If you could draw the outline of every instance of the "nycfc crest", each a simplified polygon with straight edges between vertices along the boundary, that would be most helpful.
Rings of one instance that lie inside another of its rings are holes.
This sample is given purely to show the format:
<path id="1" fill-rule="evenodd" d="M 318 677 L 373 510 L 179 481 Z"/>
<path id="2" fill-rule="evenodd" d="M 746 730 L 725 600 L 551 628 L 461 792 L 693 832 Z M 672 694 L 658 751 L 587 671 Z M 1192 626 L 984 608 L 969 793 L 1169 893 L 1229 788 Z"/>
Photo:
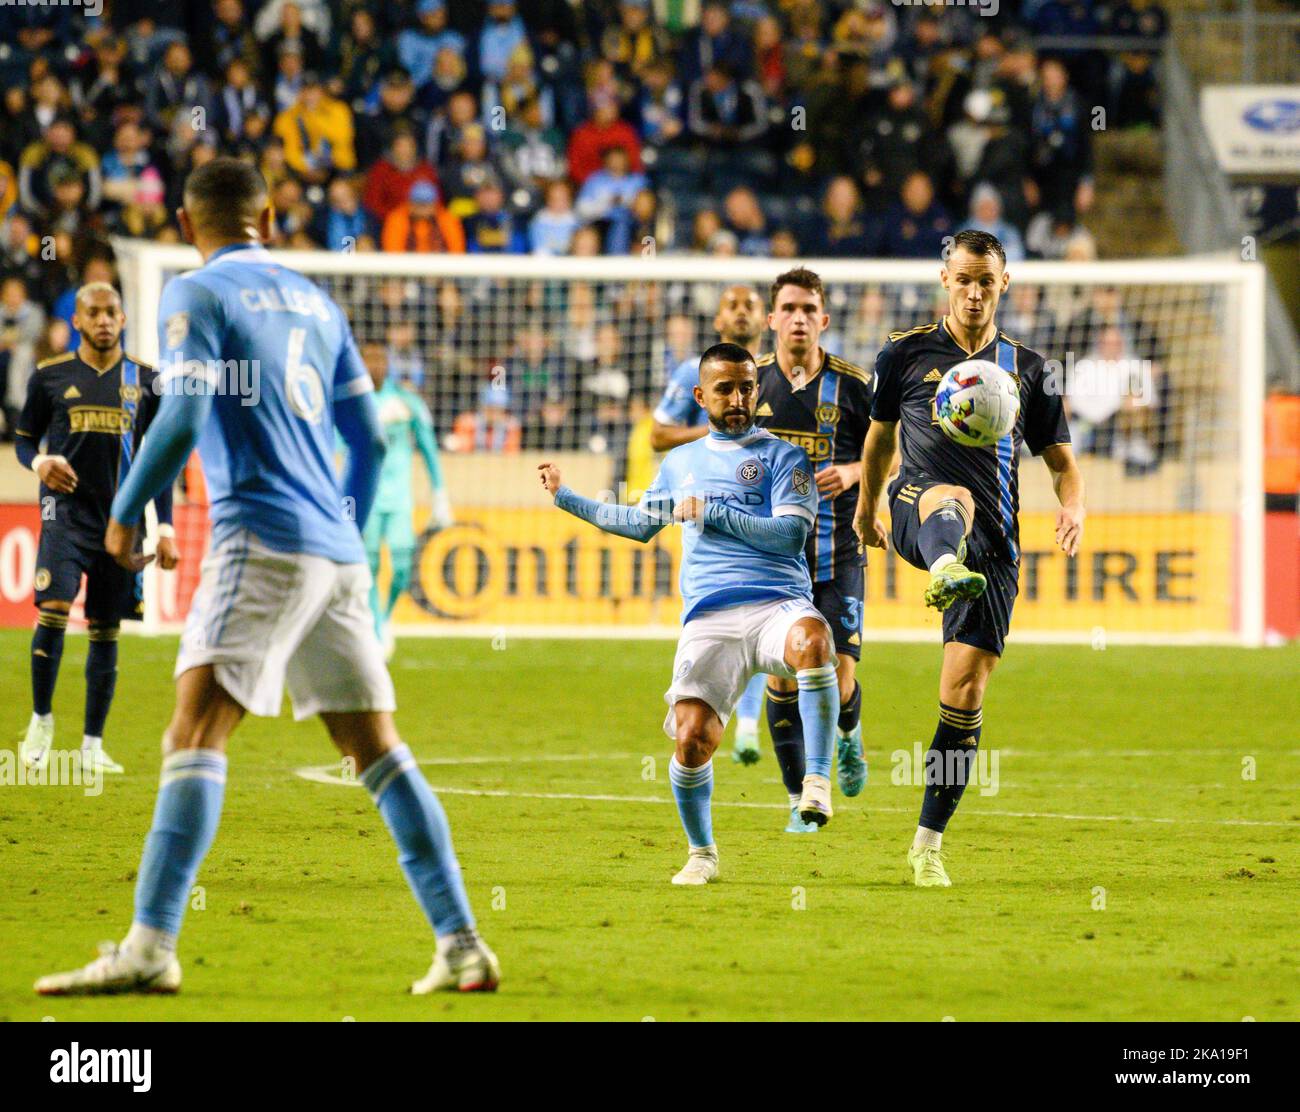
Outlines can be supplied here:
<path id="1" fill-rule="evenodd" d="M 744 461 L 737 469 L 736 476 L 739 481 L 752 485 L 758 483 L 762 476 L 762 468 L 760 462 L 756 459 L 752 458 Z"/>

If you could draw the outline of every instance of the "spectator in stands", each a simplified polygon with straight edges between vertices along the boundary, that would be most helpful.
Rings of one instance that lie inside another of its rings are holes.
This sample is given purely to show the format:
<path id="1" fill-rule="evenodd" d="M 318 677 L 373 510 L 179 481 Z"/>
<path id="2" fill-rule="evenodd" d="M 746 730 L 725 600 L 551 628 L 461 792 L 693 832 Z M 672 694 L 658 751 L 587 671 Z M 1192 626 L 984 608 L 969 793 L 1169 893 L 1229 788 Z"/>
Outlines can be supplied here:
<path id="1" fill-rule="evenodd" d="M 323 45 L 329 41 L 331 18 L 328 0 L 268 0 L 258 13 L 254 23 L 254 34 L 263 44 L 264 72 L 272 72 L 284 54 L 296 54 L 300 59 L 303 70 L 319 72 L 327 61 Z"/>
<path id="2" fill-rule="evenodd" d="M 374 164 L 368 174 L 363 199 L 364 206 L 381 224 L 391 212 L 405 202 L 413 185 L 420 180 L 436 186 L 439 176 L 430 164 L 419 160 L 416 138 L 409 127 L 400 127 L 394 133 L 388 155 Z"/>
<path id="3" fill-rule="evenodd" d="M 520 45 L 527 43 L 527 34 L 523 19 L 518 15 L 514 0 L 488 0 L 487 19 L 480 32 L 478 46 L 478 70 L 486 80 L 499 81 L 505 76 L 511 56 Z"/>
<path id="4" fill-rule="evenodd" d="M 12 209 L 0 227 L 0 277 L 14 275 L 22 278 L 30 290 L 40 292 L 45 269 L 39 254 L 39 242 L 30 217 L 19 209 Z"/>
<path id="5" fill-rule="evenodd" d="M 599 224 L 603 232 L 606 253 L 614 255 L 626 254 L 630 245 L 633 221 L 631 208 L 634 198 L 649 184 L 645 174 L 629 172 L 629 159 L 625 148 L 615 146 L 605 150 L 603 158 L 603 169 L 590 175 L 583 184 L 578 194 L 575 205 L 576 214 L 581 221 Z"/>
<path id="6" fill-rule="evenodd" d="M 736 238 L 739 254 L 751 256 L 766 256 L 770 249 L 770 233 L 767 218 L 757 196 L 751 188 L 739 185 L 728 193 L 723 204 L 728 229 Z"/>
<path id="7" fill-rule="evenodd" d="M 254 81 L 252 71 L 244 59 L 237 57 L 230 60 L 225 68 L 225 80 L 214 98 L 212 126 L 227 147 L 235 149 L 248 142 L 256 144 L 261 141 L 269 129 L 271 118 L 270 108 Z"/>
<path id="8" fill-rule="evenodd" d="M 429 114 L 415 102 L 415 86 L 406 70 L 394 68 L 387 72 L 368 101 L 366 114 L 358 130 L 357 144 L 359 161 L 362 166 L 373 165 L 393 142 L 398 131 L 411 131 L 421 142 L 429 125 Z"/>
<path id="9" fill-rule="evenodd" d="M 620 146 L 627 150 L 630 170 L 639 172 L 642 168 L 640 154 L 640 141 L 634 129 L 620 118 L 618 100 L 604 93 L 598 93 L 591 98 L 593 115 L 575 129 L 570 138 L 568 153 L 570 176 L 580 187 L 590 175 L 600 169 L 604 152 L 611 146 Z"/>
<path id="10" fill-rule="evenodd" d="M 709 66 L 704 75 L 691 84 L 688 97 L 688 125 L 693 137 L 708 144 L 710 154 L 720 151 L 725 155 L 728 150 L 756 142 L 767 130 L 767 104 L 760 85 L 752 79 L 738 81 L 726 62 L 718 61 Z"/>
<path id="11" fill-rule="evenodd" d="M 520 451 L 522 438 L 522 424 L 510 413 L 511 393 L 506 387 L 489 385 L 482 389 L 477 410 L 460 414 L 454 421 L 451 434 L 446 441 L 447 449 L 454 452 L 484 452 L 500 454 L 513 454 Z"/>
<path id="12" fill-rule="evenodd" d="M 556 126 L 547 126 L 539 98 L 534 97 L 522 103 L 519 117 L 501 137 L 504 176 L 512 190 L 523 191 L 523 201 L 515 207 L 528 211 L 536 210 L 548 183 L 567 175 L 564 133 Z"/>
<path id="13" fill-rule="evenodd" d="M 544 399 L 564 389 L 566 385 L 563 363 L 551 349 L 545 329 L 540 321 L 533 320 L 526 323 L 518 334 L 513 352 L 506 363 L 506 381 L 511 389 L 515 404 L 515 412 L 527 421 L 543 403 Z"/>
<path id="14" fill-rule="evenodd" d="M 579 439 L 580 431 L 575 420 L 571 403 L 561 390 L 553 390 L 545 396 L 540 405 L 527 418 L 522 430 L 522 445 L 524 450 L 549 453 L 579 450 Z"/>
<path id="15" fill-rule="evenodd" d="M 1066 201 L 1054 211 L 1044 210 L 1037 213 L 1031 220 L 1026 230 L 1025 245 L 1028 252 L 1035 258 L 1057 260 L 1064 258 L 1070 242 L 1076 231 L 1076 220 L 1072 206 Z"/>
<path id="16" fill-rule="evenodd" d="M 71 98 L 82 114 L 83 120 L 110 120 L 116 108 L 132 97 L 137 84 L 136 78 L 128 58 L 125 40 L 101 32 L 98 36 L 87 34 L 87 45 L 93 45 L 93 60 L 73 75 L 71 81 Z"/>
<path id="17" fill-rule="evenodd" d="M 226 72 L 231 62 L 237 60 L 243 62 L 255 80 L 261 77 L 262 54 L 255 36 L 245 23 L 246 15 L 242 0 L 214 0 L 212 5 L 214 21 L 209 30 L 207 46 L 203 52 L 206 68 L 214 75 Z"/>
<path id="18" fill-rule="evenodd" d="M 499 179 L 490 176 L 480 183 L 475 193 L 475 211 L 463 219 L 467 252 L 471 254 L 484 253 L 528 254 L 527 234 L 519 219 L 505 207 L 505 198 Z"/>
<path id="19" fill-rule="evenodd" d="M 627 447 L 631 426 L 626 403 L 630 392 L 630 382 L 625 372 L 611 369 L 589 376 L 583 385 L 587 400 L 579 424 L 579 444 L 584 451 L 612 456 L 614 476 L 625 475 Z"/>
<path id="20" fill-rule="evenodd" d="M 662 57 L 644 67 L 639 93 L 634 103 L 641 139 L 647 146 L 658 147 L 673 142 L 682 134 L 685 126 L 684 118 L 685 106 L 683 93 L 673 79 L 674 73 L 671 61 Z"/>
<path id="21" fill-rule="evenodd" d="M 327 94 L 319 77 L 316 73 L 306 73 L 295 106 L 279 113 L 272 129 L 284 141 L 286 159 L 290 167 L 299 177 L 312 184 L 323 184 L 339 172 L 349 172 L 356 167 L 352 112 L 345 103 Z"/>
<path id="22" fill-rule="evenodd" d="M 45 313 L 37 303 L 30 299 L 26 281 L 20 275 L 12 274 L 0 281 L 0 404 L 4 417 L 4 440 L 12 441 L 15 420 L 24 403 L 28 381 L 35 364 L 35 350 L 44 330 Z"/>
<path id="23" fill-rule="evenodd" d="M 749 77 L 753 69 L 752 46 L 743 29 L 733 26 L 729 7 L 726 0 L 705 0 L 701 12 L 699 25 L 687 32 L 681 49 L 680 74 L 683 83 L 688 86 L 703 76 L 710 66 L 719 62 L 726 64 L 733 75 Z"/>
<path id="24" fill-rule="evenodd" d="M 105 156 L 101 165 L 102 191 L 105 200 L 117 205 L 128 203 L 134 199 L 141 174 L 149 168 L 161 179 L 160 168 L 149 150 L 150 142 L 148 133 L 133 121 L 127 120 L 114 131 L 113 148 Z"/>
<path id="25" fill-rule="evenodd" d="M 310 230 L 314 240 L 326 249 L 336 251 L 373 250 L 377 243 L 377 227 L 374 217 L 362 207 L 354 179 L 339 175 L 329 184 L 327 204 L 318 211 Z"/>
<path id="26" fill-rule="evenodd" d="M 580 223 L 574 211 L 572 190 L 567 181 L 561 179 L 551 182 L 546 189 L 544 206 L 533 218 L 529 226 L 529 240 L 531 253 L 541 255 L 567 255 L 574 234 Z"/>
<path id="27" fill-rule="evenodd" d="M 649 0 L 620 0 L 617 22 L 611 22 L 605 29 L 599 44 L 601 56 L 615 66 L 621 79 L 631 81 L 643 77 L 649 68 L 659 63 L 668 54 L 669 46 L 665 35 L 651 20 Z"/>
<path id="28" fill-rule="evenodd" d="M 70 174 L 82 181 L 86 207 L 92 211 L 98 208 L 101 200 L 102 186 L 99 157 L 89 144 L 78 141 L 76 127 L 69 117 L 56 117 L 46 129 L 43 139 L 28 146 L 22 153 L 19 171 L 19 202 L 25 210 L 43 218 L 50 217 L 54 208 L 54 181 L 57 176 Z"/>
<path id="29" fill-rule="evenodd" d="M 709 252 L 709 245 L 715 235 L 723 229 L 722 218 L 715 209 L 703 208 L 697 212 L 692 223 L 690 238 L 687 250 L 692 254 L 705 254 Z"/>
<path id="30" fill-rule="evenodd" d="M 434 113 L 430 119 L 426 136 L 426 158 L 442 174 L 455 153 L 464 131 L 469 127 L 482 127 L 478 115 L 478 100 L 470 90 L 462 89 L 451 96 L 444 112 Z"/>
<path id="31" fill-rule="evenodd" d="M 835 258 L 869 257 L 878 254 L 878 243 L 882 229 L 865 215 L 858 189 L 852 177 L 841 175 L 831 180 L 824 195 L 821 215 L 815 226 L 816 236 L 811 249 L 816 255 Z"/>
<path id="32" fill-rule="evenodd" d="M 886 215 L 882 247 L 886 257 L 905 258 L 940 258 L 944 237 L 956 231 L 953 221 L 943 206 L 934 197 L 934 190 L 929 175 L 917 170 L 905 180 L 900 197 L 900 202 Z"/>
<path id="33" fill-rule="evenodd" d="M 487 135 L 483 127 L 475 122 L 463 129 L 456 144 L 455 153 L 439 176 L 449 210 L 463 219 L 475 210 L 477 190 L 486 182 L 500 180 L 500 171 L 495 159 L 489 153 Z"/>
<path id="34" fill-rule="evenodd" d="M 411 186 L 407 202 L 390 211 L 384 220 L 381 239 L 382 250 L 390 252 L 423 252 L 461 254 L 465 252 L 464 230 L 460 220 L 441 203 L 438 188 L 427 180 L 418 180 Z"/>
<path id="35" fill-rule="evenodd" d="M 1078 213 L 1089 211 L 1093 194 L 1092 173 L 1091 124 L 1084 107 L 1069 83 L 1068 71 L 1061 61 L 1048 58 L 1040 66 L 1041 91 L 1032 106 L 1032 166 L 1044 209 L 1055 210 L 1069 204 Z"/>
<path id="36" fill-rule="evenodd" d="M 901 77 L 890 84 L 883 103 L 866 116 L 853 160 L 867 192 L 866 205 L 877 213 L 888 207 L 898 195 L 907 176 L 916 171 L 936 172 L 948 161 L 945 141 L 931 127 L 926 113 L 917 101 L 916 90 L 911 81 Z"/>
<path id="37" fill-rule="evenodd" d="M 281 43 L 276 56 L 276 71 L 271 90 L 271 107 L 277 113 L 293 106 L 302 87 L 304 75 L 307 71 L 300 45 L 295 42 Z"/>
<path id="38" fill-rule="evenodd" d="M 756 75 L 764 95 L 770 101 L 781 102 L 784 98 L 786 87 L 786 71 L 785 52 L 780 21 L 769 13 L 757 20 L 754 30 L 754 44 Z"/>
<path id="39" fill-rule="evenodd" d="M 1018 229 L 1002 218 L 1002 202 L 998 190 L 990 184 L 982 182 L 972 190 L 969 216 L 965 227 L 984 231 L 996 237 L 1003 246 L 1008 263 L 1022 261 L 1026 256 L 1025 248 Z"/>
<path id="40" fill-rule="evenodd" d="M 397 41 L 397 56 L 402 67 L 409 74 L 417 89 L 421 89 L 433 79 L 435 61 L 440 51 L 449 50 L 463 58 L 467 48 L 465 38 L 459 32 L 448 28 L 448 16 L 444 0 L 418 0 L 416 7 L 417 24 L 401 32 Z"/>
<path id="41" fill-rule="evenodd" d="M 159 124 L 166 130 L 171 128 L 178 112 L 187 114 L 197 107 L 209 113 L 212 105 L 210 84 L 205 74 L 194 68 L 191 50 L 182 40 L 170 44 L 164 53 L 162 66 L 153 73 L 146 86 L 145 106 L 148 117 Z"/>
<path id="42" fill-rule="evenodd" d="M 543 124 L 550 125 L 555 117 L 553 90 L 539 84 L 535 73 L 533 52 L 525 41 L 516 47 L 509 60 L 506 73 L 500 81 L 488 81 L 483 84 L 481 93 L 482 117 L 490 121 L 499 120 L 502 125 L 520 112 L 524 104 L 536 99 Z"/>
<path id="43" fill-rule="evenodd" d="M 341 38 L 337 76 L 340 86 L 338 94 L 349 103 L 355 114 L 363 113 L 367 101 L 382 76 L 393 68 L 396 63 L 395 49 L 380 37 L 374 14 L 364 6 L 352 9 L 348 29 Z"/>

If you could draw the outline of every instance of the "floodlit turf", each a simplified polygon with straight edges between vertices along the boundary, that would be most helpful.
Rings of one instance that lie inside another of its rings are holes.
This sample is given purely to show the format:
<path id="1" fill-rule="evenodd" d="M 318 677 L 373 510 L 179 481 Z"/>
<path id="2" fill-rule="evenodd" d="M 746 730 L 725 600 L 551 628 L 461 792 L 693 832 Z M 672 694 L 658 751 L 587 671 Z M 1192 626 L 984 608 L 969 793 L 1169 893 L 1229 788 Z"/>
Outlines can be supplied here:
<path id="1" fill-rule="evenodd" d="M 319 724 L 250 719 L 235 736 L 222 828 L 199 877 L 205 909 L 188 911 L 180 952 L 186 980 L 180 997 L 42 1001 L 29 992 L 36 975 L 88 961 L 98 940 L 121 937 L 130 918 L 135 867 L 154 801 L 159 737 L 170 707 L 174 639 L 127 638 L 106 748 L 129 769 L 93 799 L 76 787 L 3 786 L 0 803 L 0 1019 L 120 1019 L 831 1019 L 1295 1019 L 1300 1012 L 1300 731 L 1300 647 L 1263 651 L 1011 646 L 985 705 L 984 748 L 998 757 L 996 795 L 970 788 L 946 841 L 952 890 L 914 890 L 904 861 L 921 789 L 891 783 L 892 755 L 932 736 L 938 647 L 927 645 L 868 646 L 860 669 L 871 780 L 858 800 L 835 799 L 835 819 L 816 836 L 784 835 L 783 795 L 769 746 L 752 769 L 716 760 L 715 827 L 724 879 L 705 889 L 670 886 L 685 851 L 667 780 L 669 744 L 660 731 L 672 643 L 403 640 L 394 663 L 401 730 L 444 800 L 481 929 L 501 958 L 505 980 L 497 996 L 410 998 L 404 988 L 427 968 L 433 942 L 396 866 L 394 847 L 362 788 L 303 780 L 294 770 L 331 764 L 333 753 Z M 11 750 L 29 714 L 26 633 L 1 634 L 0 706 Z M 56 703 L 57 746 L 79 741 L 85 637 L 70 637 Z"/>

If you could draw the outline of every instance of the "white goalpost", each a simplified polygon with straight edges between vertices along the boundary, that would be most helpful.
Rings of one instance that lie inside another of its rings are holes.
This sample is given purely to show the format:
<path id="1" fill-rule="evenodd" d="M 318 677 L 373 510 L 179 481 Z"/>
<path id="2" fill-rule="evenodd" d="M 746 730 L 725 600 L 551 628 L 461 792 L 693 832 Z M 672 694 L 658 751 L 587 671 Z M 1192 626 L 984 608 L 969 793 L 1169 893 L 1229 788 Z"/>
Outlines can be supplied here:
<path id="1" fill-rule="evenodd" d="M 678 531 L 668 529 L 647 547 L 606 536 L 550 508 L 534 476 L 538 460 L 557 457 L 570 482 L 584 493 L 633 498 L 655 468 L 646 437 L 651 410 L 674 362 L 708 346 L 719 292 L 734 282 L 766 287 L 795 260 L 637 255 L 620 258 L 404 255 L 284 251 L 275 257 L 319 282 L 349 315 L 359 343 L 384 345 L 391 370 L 421 392 L 434 418 L 456 523 L 446 530 L 431 527 L 424 471 L 415 475 L 417 540 L 411 591 L 394 612 L 399 634 L 599 637 L 676 636 Z M 1017 262 L 998 316 L 1000 330 L 1054 362 L 1088 489 L 1089 516 L 1080 557 L 1067 561 L 1052 544 L 1054 499 L 1046 467 L 1028 454 L 1021 459 L 1022 570 L 1011 639 L 1076 643 L 1264 643 L 1263 473 L 1264 271 L 1260 265 L 1215 257 L 1088 263 Z M 829 292 L 826 349 L 870 369 L 888 333 L 937 319 L 943 312 L 937 262 L 814 260 L 799 260 L 820 274 Z M 157 358 L 157 310 L 165 281 L 200 262 L 191 248 L 116 240 L 132 354 L 148 362 Z M 921 606 L 921 575 L 893 555 L 872 552 L 866 574 L 865 640 L 939 639 L 939 616 Z M 183 618 L 207 521 L 200 503 L 177 511 L 186 574 L 148 572 L 145 631 L 173 630 Z"/>

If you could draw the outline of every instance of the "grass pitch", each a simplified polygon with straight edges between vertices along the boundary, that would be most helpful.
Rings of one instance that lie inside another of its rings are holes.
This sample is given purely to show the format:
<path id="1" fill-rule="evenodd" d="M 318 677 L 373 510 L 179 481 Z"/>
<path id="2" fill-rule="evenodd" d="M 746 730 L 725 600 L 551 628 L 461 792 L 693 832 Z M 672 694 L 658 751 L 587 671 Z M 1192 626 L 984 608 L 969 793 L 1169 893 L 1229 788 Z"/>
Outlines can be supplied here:
<path id="1" fill-rule="evenodd" d="M 88 961 L 98 940 L 121 937 L 130 919 L 135 869 L 155 798 L 159 738 L 170 709 L 174 639 L 127 638 L 106 746 L 129 770 L 91 798 L 79 788 L 6 784 L 0 792 L 0 1019 L 41 1019 L 704 1019 L 1294 1019 L 1300 1012 L 1299 647 L 1266 651 L 1010 646 L 985 705 L 984 749 L 999 758 L 996 795 L 970 787 L 946 839 L 952 890 L 913 889 L 905 861 L 922 789 L 893 781 L 895 751 L 928 746 L 935 721 L 937 645 L 868 645 L 860 670 L 871 781 L 858 800 L 835 798 L 836 818 L 816 836 L 784 835 L 784 793 L 765 737 L 763 760 L 751 769 L 716 760 L 715 826 L 724 877 L 704 890 L 670 886 L 686 852 L 667 781 L 669 743 L 660 730 L 672 643 L 511 641 L 501 650 L 476 640 L 404 640 L 394 661 L 401 731 L 442 796 L 481 929 L 504 963 L 497 996 L 411 998 L 403 990 L 429 963 L 433 940 L 401 877 L 388 834 L 361 787 L 337 784 L 338 762 L 318 722 L 248 719 L 234 738 L 222 828 L 199 876 L 203 909 L 188 911 L 180 951 L 186 980 L 180 997 L 40 1000 L 29 989 L 38 974 Z M 1 633 L 0 698 L 11 750 L 29 715 L 26 632 Z M 56 703 L 57 747 L 79 743 L 85 638 L 69 637 Z"/>

